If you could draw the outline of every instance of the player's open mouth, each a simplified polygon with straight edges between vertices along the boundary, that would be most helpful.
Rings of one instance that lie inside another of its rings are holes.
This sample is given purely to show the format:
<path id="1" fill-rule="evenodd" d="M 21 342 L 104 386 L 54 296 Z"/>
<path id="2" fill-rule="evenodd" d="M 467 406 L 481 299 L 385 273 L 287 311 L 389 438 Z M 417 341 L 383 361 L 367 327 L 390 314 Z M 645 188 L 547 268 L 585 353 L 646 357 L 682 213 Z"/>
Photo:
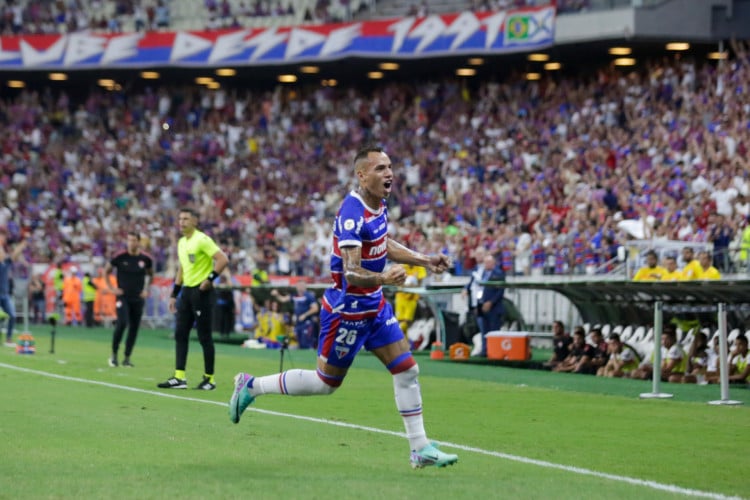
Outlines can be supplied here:
<path id="1" fill-rule="evenodd" d="M 388 190 L 390 190 L 392 185 L 392 181 L 387 181 L 384 183 L 384 187 Z"/>

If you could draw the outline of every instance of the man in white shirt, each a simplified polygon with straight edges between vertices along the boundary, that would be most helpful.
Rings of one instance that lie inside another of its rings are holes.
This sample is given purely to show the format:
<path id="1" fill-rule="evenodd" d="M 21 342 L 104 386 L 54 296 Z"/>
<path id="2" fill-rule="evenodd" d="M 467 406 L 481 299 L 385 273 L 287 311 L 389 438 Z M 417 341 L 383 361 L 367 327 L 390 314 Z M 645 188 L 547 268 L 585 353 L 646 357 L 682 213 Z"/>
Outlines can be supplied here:
<path id="1" fill-rule="evenodd" d="M 731 217 L 733 212 L 733 203 L 738 194 L 737 189 L 731 185 L 729 176 L 721 178 L 719 183 L 710 196 L 716 203 L 716 212 L 721 215 Z"/>
<path id="2" fill-rule="evenodd" d="M 661 358 L 661 378 L 663 381 L 676 382 L 681 382 L 684 376 L 687 360 L 686 354 L 676 339 L 676 331 L 671 327 L 665 327 L 662 335 Z M 652 377 L 653 371 L 654 352 L 648 359 L 643 361 L 637 369 L 633 371 L 631 378 L 644 379 L 648 379 Z"/>
<path id="3" fill-rule="evenodd" d="M 484 266 L 484 258 L 486 254 L 485 248 L 480 246 L 474 249 L 474 258 L 477 264 L 471 275 L 469 283 L 467 283 L 462 291 L 462 296 L 468 299 L 468 309 L 466 321 L 471 321 L 472 319 L 476 322 L 477 332 L 472 333 L 482 332 L 482 317 L 478 310 L 478 303 L 482 296 L 483 291 L 483 287 L 479 284 L 482 280 L 485 269 Z"/>

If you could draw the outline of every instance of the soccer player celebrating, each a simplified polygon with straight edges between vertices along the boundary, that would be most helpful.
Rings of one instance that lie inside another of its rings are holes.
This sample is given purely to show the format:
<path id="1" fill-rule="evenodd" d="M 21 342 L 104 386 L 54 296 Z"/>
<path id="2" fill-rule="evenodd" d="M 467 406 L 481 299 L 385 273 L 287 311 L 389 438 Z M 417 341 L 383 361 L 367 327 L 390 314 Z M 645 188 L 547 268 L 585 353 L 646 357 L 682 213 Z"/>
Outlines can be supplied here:
<path id="1" fill-rule="evenodd" d="M 262 377 L 239 373 L 235 378 L 235 390 L 230 401 L 229 415 L 232 422 L 238 423 L 243 412 L 259 396 L 265 394 L 282 394 L 295 396 L 331 394 L 340 386 L 358 351 L 363 347 L 373 352 L 393 376 L 396 405 L 403 419 L 411 451 L 410 462 L 413 467 L 436 466 L 441 467 L 457 463 L 457 455 L 444 453 L 427 439 L 423 423 L 421 392 L 417 377 L 419 370 L 390 304 L 384 300 L 382 285 L 403 285 L 407 275 L 401 265 L 386 266 L 386 258 L 397 263 L 424 266 L 434 272 L 444 272 L 451 264 L 445 255 L 428 256 L 411 250 L 388 237 L 385 199 L 390 195 L 394 176 L 391 162 L 387 154 L 379 147 L 369 147 L 357 152 L 353 166 L 360 186 L 343 200 L 334 222 L 331 270 L 334 283 L 324 294 L 321 315 L 321 328 L 316 371 L 297 369 Z"/>

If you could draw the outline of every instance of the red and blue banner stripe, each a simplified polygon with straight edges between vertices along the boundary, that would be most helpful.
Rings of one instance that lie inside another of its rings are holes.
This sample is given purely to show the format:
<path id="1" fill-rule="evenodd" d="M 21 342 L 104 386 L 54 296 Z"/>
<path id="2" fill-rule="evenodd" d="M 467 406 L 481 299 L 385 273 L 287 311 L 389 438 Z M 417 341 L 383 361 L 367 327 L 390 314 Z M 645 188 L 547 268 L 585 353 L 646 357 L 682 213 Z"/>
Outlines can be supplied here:
<path id="1" fill-rule="evenodd" d="M 188 31 L 112 34 L 102 34 L 81 32 L 63 35 L 29 35 L 0 37 L 0 69 L 66 69 L 121 68 L 213 66 L 245 66 L 325 61 L 351 57 L 402 59 L 472 54 L 491 54 L 532 50 L 549 46 L 554 43 L 555 9 L 551 6 L 493 12 L 445 14 L 350 23 L 272 28 L 254 28 L 212 31 Z"/>

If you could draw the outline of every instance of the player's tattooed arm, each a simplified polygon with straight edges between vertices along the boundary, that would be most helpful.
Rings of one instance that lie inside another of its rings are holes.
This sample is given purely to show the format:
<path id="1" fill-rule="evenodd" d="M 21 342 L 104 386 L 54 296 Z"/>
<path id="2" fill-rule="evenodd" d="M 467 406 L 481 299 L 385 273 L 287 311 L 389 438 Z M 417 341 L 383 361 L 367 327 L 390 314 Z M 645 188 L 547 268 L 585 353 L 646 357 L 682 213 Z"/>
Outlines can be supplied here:
<path id="1" fill-rule="evenodd" d="M 341 253 L 343 264 L 344 277 L 348 283 L 361 287 L 368 287 L 386 285 L 395 285 L 399 286 L 403 284 L 406 278 L 405 270 L 400 265 L 392 266 L 386 269 L 381 273 L 370 271 L 361 266 L 361 247 L 345 247 L 341 249 Z"/>
<path id="2" fill-rule="evenodd" d="M 446 256 L 441 254 L 433 255 L 427 255 L 410 249 L 389 237 L 387 245 L 387 254 L 389 259 L 396 262 L 406 264 L 422 266 L 427 268 L 433 272 L 441 273 L 448 269 L 451 265 L 450 259 Z"/>

